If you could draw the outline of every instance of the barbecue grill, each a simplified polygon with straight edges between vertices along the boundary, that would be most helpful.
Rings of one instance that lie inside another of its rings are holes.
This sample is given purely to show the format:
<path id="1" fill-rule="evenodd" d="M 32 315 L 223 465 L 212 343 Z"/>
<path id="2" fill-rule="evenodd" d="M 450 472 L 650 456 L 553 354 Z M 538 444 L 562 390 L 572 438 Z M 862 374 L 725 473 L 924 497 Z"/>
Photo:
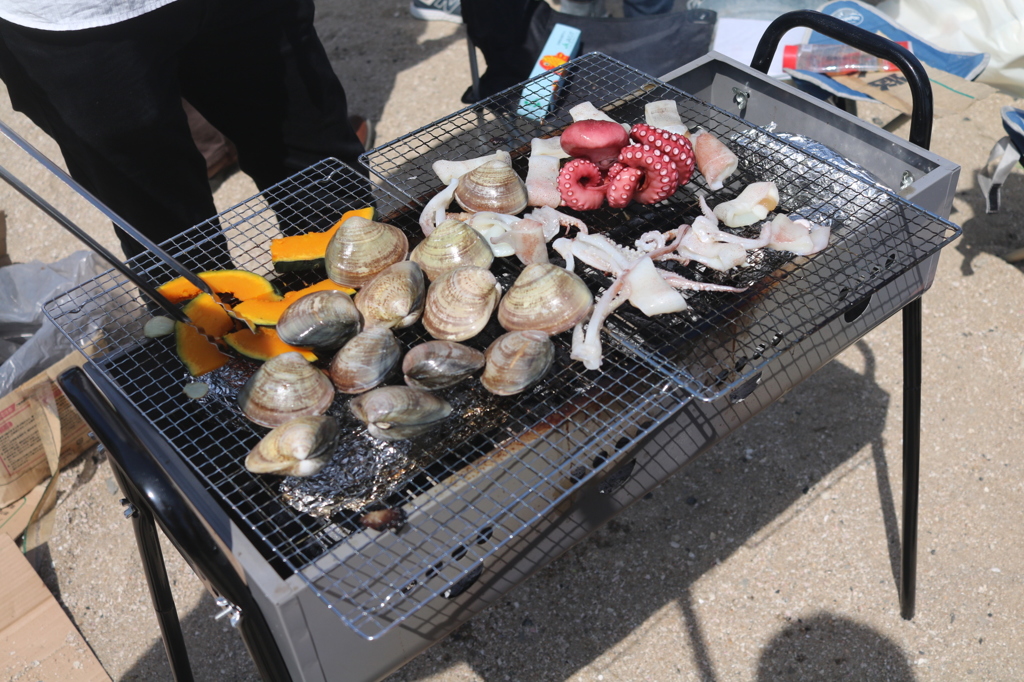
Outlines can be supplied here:
<path id="1" fill-rule="evenodd" d="M 269 241 L 281 231 L 324 231 L 345 211 L 373 204 L 379 217 L 417 238 L 419 210 L 441 186 L 429 168 L 433 160 L 466 158 L 505 149 L 523 171 L 531 137 L 558 133 L 575 103 L 590 101 L 619 121 L 641 121 L 644 103 L 674 98 L 685 121 L 726 139 L 741 158 L 740 170 L 715 197 L 728 200 L 751 180 L 777 180 L 783 212 L 799 212 L 833 227 L 830 247 L 810 258 L 764 252 L 739 274 L 727 277 L 681 265 L 689 277 L 749 287 L 742 294 L 696 293 L 689 312 L 648 319 L 621 308 L 606 324 L 602 370 L 590 372 L 568 358 L 568 340 L 558 336 L 555 369 L 528 393 L 498 399 L 473 384 L 447 389 L 456 413 L 441 433 L 427 435 L 412 446 L 380 447 L 353 424 L 342 441 L 363 468 L 356 482 L 342 467 L 331 485 L 249 474 L 241 461 L 266 431 L 239 416 L 233 392 L 254 367 L 239 359 L 210 377 L 211 392 L 197 401 L 180 390 L 189 379 L 168 339 L 146 339 L 141 330 L 154 308 L 119 271 L 106 273 L 45 304 L 47 315 L 90 359 L 83 369 L 62 375 L 61 385 L 108 448 L 136 533 L 175 678 L 191 679 L 155 533 L 154 518 L 233 619 L 264 678 L 313 680 L 381 678 L 450 632 L 762 409 L 893 313 L 915 303 L 934 277 L 939 250 L 960 232 L 947 220 L 958 168 L 938 157 L 714 53 L 658 80 L 598 53 L 563 66 L 554 109 L 542 121 L 516 116 L 521 89 L 515 87 L 365 154 L 371 179 L 329 159 L 165 243 L 163 248 L 188 267 L 197 268 L 222 234 L 236 267 L 270 276 Z M 666 230 L 697 216 L 697 194 L 709 192 L 699 179 L 661 205 L 594 212 L 584 218 L 624 243 L 651 229 Z M 879 39 L 852 33 L 847 42 L 890 59 L 907 71 L 921 66 Z M 359 525 L 362 508 L 401 509 L 401 528 L 376 532 Z M 158 256 L 146 252 L 128 264 L 150 282 L 165 282 L 177 274 Z M 794 12 L 761 47 L 770 56 L 790 20 L 835 32 L 819 14 Z M 905 538 L 904 615 L 912 614 L 912 537 Z M 502 262 L 494 271 L 507 288 L 519 266 Z M 799 133 L 838 152 L 831 156 L 784 133 Z M 298 289 L 313 281 L 292 275 L 278 279 L 284 289 Z M 583 272 L 595 293 L 609 285 L 600 272 Z M 416 327 L 399 335 L 405 348 L 427 337 Z M 483 346 L 502 331 L 492 324 L 470 344 Z M 341 399 L 331 411 L 345 419 Z"/>

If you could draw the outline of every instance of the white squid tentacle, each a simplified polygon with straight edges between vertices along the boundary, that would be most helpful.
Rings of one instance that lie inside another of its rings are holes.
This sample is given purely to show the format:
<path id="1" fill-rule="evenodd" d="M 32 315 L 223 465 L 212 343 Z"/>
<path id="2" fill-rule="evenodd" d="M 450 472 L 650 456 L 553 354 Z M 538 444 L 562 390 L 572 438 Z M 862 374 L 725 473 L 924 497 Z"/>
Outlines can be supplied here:
<path id="1" fill-rule="evenodd" d="M 419 224 L 425 236 L 429 236 L 433 231 L 437 224 L 445 219 L 445 213 L 448 206 L 452 201 L 458 182 L 458 178 L 455 178 L 450 181 L 445 189 L 435 195 L 424 207 L 419 220 Z"/>
<path id="2" fill-rule="evenodd" d="M 658 272 L 667 283 L 676 288 L 697 291 L 712 291 L 736 293 L 741 293 L 746 291 L 747 287 L 740 288 L 704 282 L 699 282 L 685 278 L 675 273 L 659 269 Z"/>

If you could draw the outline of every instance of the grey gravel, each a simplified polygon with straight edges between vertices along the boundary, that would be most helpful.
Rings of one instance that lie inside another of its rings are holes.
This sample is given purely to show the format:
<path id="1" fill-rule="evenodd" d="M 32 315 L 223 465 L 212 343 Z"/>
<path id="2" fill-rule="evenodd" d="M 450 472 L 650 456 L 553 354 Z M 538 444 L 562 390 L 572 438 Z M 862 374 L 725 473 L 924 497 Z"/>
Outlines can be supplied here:
<path id="1" fill-rule="evenodd" d="M 964 227 L 964 236 L 943 252 L 934 286 L 924 297 L 924 397 L 917 617 L 908 623 L 899 617 L 897 588 L 901 475 L 901 321 L 896 315 L 723 443 L 473 620 L 388 679 L 397 681 L 682 680 L 1024 680 L 1024 553 L 1018 540 L 1024 506 L 1021 451 L 1024 308 L 1022 271 L 999 257 L 1024 244 L 1024 179 L 1018 166 L 1004 188 L 1002 212 L 987 216 L 974 180 L 994 142 L 1003 135 L 998 108 L 1014 100 L 1001 94 L 976 103 L 961 116 L 937 120 L 931 149 L 963 165 L 951 219 Z M 170 679 L 129 523 L 124 518 L 105 458 L 94 451 L 62 473 L 55 536 L 31 556 L 42 576 L 115 681 Z M 412 20 L 404 0 L 320 4 L 318 26 L 354 109 L 376 121 L 378 142 L 392 139 L 463 107 L 459 99 L 469 80 L 464 27 Z M 197 680 L 253 680 L 254 668 L 236 632 L 214 617 L 217 607 L 176 551 L 165 540 L 164 551 Z M 82 247 L 4 187 L 0 189 L 0 207 L 7 211 L 13 260 L 54 261 Z M 19 177 L 31 178 L 108 247 L 118 249 L 111 228 L 51 178 L 13 158 L 5 146 L 1 155 Z M 0 99 L 0 116 L 58 160 L 57 147 L 11 109 L 5 92 Z M 256 192 L 250 180 L 238 173 L 218 188 L 217 205 L 224 209 Z M 888 122 L 896 113 L 880 105 L 859 110 L 867 121 Z"/>

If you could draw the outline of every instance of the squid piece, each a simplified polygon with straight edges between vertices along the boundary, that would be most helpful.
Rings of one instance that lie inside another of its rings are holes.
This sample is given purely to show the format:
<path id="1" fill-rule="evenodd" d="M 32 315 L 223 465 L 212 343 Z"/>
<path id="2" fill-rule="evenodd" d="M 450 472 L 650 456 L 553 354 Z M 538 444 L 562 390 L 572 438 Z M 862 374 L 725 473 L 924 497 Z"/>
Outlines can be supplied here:
<path id="1" fill-rule="evenodd" d="M 435 195 L 424 207 L 419 219 L 419 224 L 425 236 L 429 236 L 437 225 L 445 219 L 446 215 L 446 209 L 452 201 L 458 184 L 458 177 L 451 179 L 448 183 L 446 188 Z"/>
<path id="2" fill-rule="evenodd" d="M 755 182 L 746 186 L 736 198 L 716 205 L 713 212 L 716 218 L 729 227 L 735 228 L 751 225 L 766 218 L 769 212 L 775 209 L 779 201 L 778 189 L 774 182 Z"/>
<path id="3" fill-rule="evenodd" d="M 689 137 L 689 131 L 686 125 L 682 122 L 676 101 L 672 100 L 660 100 L 655 102 L 650 102 L 645 105 L 645 122 L 652 127 L 663 129 L 676 134 Z"/>
<path id="4" fill-rule="evenodd" d="M 626 281 L 629 288 L 629 302 L 647 316 L 683 311 L 688 308 L 685 298 L 664 278 L 660 275 L 652 260 L 649 256 L 644 256 L 636 261 L 622 276 Z"/>
<path id="5" fill-rule="evenodd" d="M 457 161 L 445 160 L 444 159 L 436 161 L 432 164 L 432 169 L 441 181 L 447 185 L 452 181 L 491 161 L 499 160 L 511 167 L 512 163 L 510 154 L 505 151 L 498 151 L 493 154 L 481 157 Z"/>
<path id="6" fill-rule="evenodd" d="M 514 246 L 501 238 L 511 230 L 513 224 L 520 219 L 515 216 L 485 211 L 470 214 L 455 214 L 456 219 L 461 220 L 485 237 L 495 257 L 507 257 L 515 254 Z"/>
<path id="7" fill-rule="evenodd" d="M 781 251 L 788 251 L 800 256 L 813 255 L 828 246 L 830 235 L 830 228 L 825 226 L 813 223 L 803 218 L 792 219 L 784 215 L 777 215 L 770 224 L 766 226 L 770 235 L 769 248 Z"/>
<path id="8" fill-rule="evenodd" d="M 561 202 L 561 196 L 558 187 L 558 178 L 560 167 L 560 160 L 569 156 L 561 149 L 560 138 L 551 138 L 547 139 L 533 138 L 531 142 L 531 149 L 525 181 L 528 197 L 528 206 L 557 208 Z M 554 139 L 557 144 L 552 146 L 550 140 Z"/>
<path id="9" fill-rule="evenodd" d="M 545 263 L 549 262 L 543 223 L 528 217 L 514 222 L 510 230 L 501 236 L 492 239 L 494 244 L 510 244 L 514 250 L 515 254 L 521 262 L 527 265 L 535 263 Z"/>
<path id="10" fill-rule="evenodd" d="M 546 243 L 549 242 L 557 236 L 562 227 L 571 228 L 575 228 L 579 234 L 588 234 L 589 229 L 584 221 L 549 207 L 538 207 L 525 216 L 542 223 Z"/>
<path id="11" fill-rule="evenodd" d="M 738 157 L 720 140 L 710 132 L 702 129 L 697 131 L 691 135 L 690 139 L 692 143 L 697 167 L 707 182 L 709 189 L 714 191 L 722 188 L 726 180 L 738 167 Z"/>
<path id="12" fill-rule="evenodd" d="M 591 102 L 587 101 L 577 105 L 569 109 L 569 113 L 574 122 L 584 120 L 600 120 L 618 123 L 603 111 L 599 109 Z M 628 132 L 631 127 L 629 124 L 619 124 Z"/>

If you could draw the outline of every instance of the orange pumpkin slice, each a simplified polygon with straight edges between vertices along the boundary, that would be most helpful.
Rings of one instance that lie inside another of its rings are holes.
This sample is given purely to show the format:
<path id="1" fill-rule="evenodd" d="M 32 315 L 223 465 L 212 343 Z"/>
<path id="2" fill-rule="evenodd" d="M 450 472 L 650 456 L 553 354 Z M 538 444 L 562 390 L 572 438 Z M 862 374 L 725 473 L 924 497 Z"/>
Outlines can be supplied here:
<path id="1" fill-rule="evenodd" d="M 275 326 L 279 318 L 291 303 L 305 295 L 319 291 L 330 290 L 337 290 L 351 295 L 355 293 L 354 289 L 335 283 L 328 279 L 305 288 L 285 293 L 282 297 L 267 298 L 261 297 L 244 301 L 235 306 L 233 311 L 236 315 L 244 318 L 253 324 L 263 326 Z"/>
<path id="2" fill-rule="evenodd" d="M 209 285 L 215 293 L 231 296 L 242 301 L 261 296 L 272 296 L 276 293 L 270 281 L 258 274 L 243 270 L 217 270 L 198 273 L 198 277 Z M 179 277 L 158 287 L 157 290 L 173 303 L 180 303 L 196 297 L 200 292 L 198 288 L 183 277 Z"/>
<path id="3" fill-rule="evenodd" d="M 315 232 L 278 238 L 271 241 L 270 252 L 275 271 L 283 273 L 307 271 L 324 268 L 324 259 L 327 246 L 339 226 L 349 218 L 357 216 L 372 220 L 375 214 L 373 206 L 360 209 L 347 211 L 331 228 L 323 232 Z"/>
<path id="4" fill-rule="evenodd" d="M 298 347 L 286 343 L 279 338 L 275 330 L 269 327 L 258 327 L 255 333 L 246 328 L 223 336 L 224 341 L 235 350 L 246 357 L 260 361 L 264 361 L 286 352 L 295 351 L 300 353 L 310 362 L 317 361 L 317 356 L 310 348 Z"/>

